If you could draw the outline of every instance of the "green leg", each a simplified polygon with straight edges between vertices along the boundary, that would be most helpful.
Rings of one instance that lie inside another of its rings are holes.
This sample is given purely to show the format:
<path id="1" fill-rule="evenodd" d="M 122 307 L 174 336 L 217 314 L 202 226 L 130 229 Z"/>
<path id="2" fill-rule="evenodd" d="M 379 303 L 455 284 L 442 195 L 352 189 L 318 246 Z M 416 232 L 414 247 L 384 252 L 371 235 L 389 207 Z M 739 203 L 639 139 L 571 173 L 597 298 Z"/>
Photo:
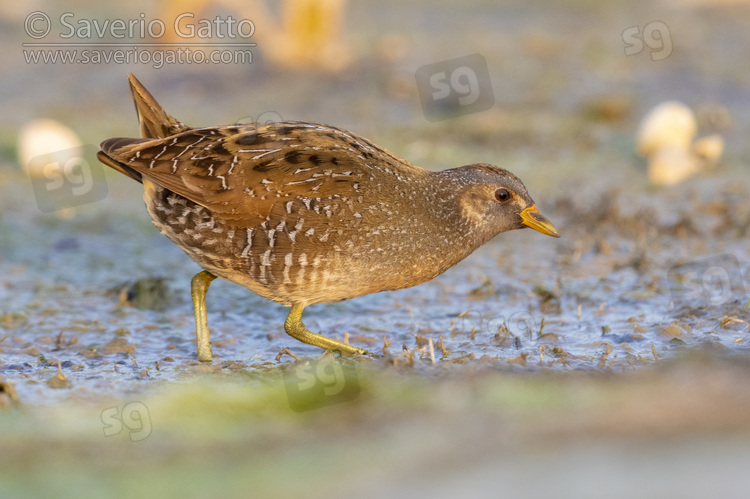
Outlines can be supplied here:
<path id="1" fill-rule="evenodd" d="M 355 355 L 372 355 L 363 349 L 338 341 L 323 336 L 309 331 L 302 322 L 301 317 L 304 306 L 297 304 L 293 304 L 285 321 L 284 326 L 286 332 L 294 338 L 302 342 L 328 350 L 337 350 L 344 354 Z"/>
<path id="2" fill-rule="evenodd" d="M 196 327 L 197 349 L 197 356 L 199 361 L 212 361 L 212 355 L 206 309 L 205 301 L 205 297 L 210 284 L 216 277 L 207 271 L 202 271 L 194 276 L 191 282 L 191 293 L 194 309 Z"/>

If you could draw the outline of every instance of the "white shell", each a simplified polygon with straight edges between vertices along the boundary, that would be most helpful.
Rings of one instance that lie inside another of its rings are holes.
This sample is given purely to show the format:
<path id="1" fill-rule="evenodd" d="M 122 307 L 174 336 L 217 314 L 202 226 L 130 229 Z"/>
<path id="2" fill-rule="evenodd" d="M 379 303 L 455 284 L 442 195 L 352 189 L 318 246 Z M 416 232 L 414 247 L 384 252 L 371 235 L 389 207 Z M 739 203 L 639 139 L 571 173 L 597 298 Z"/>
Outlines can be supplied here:
<path id="1" fill-rule="evenodd" d="M 38 119 L 30 122 L 22 127 L 18 137 L 18 159 L 22 168 L 33 177 L 44 177 L 44 165 L 53 162 L 57 162 L 64 166 L 72 159 L 80 157 L 81 153 L 82 142 L 73 130 L 59 122 L 51 119 Z M 43 157 L 44 161 L 39 161 Z"/>
<path id="2" fill-rule="evenodd" d="M 697 130 L 697 123 L 693 111 L 683 103 L 676 101 L 666 101 L 653 108 L 642 120 L 637 131 L 637 146 L 639 154 L 646 157 L 660 149 L 667 147 L 672 148 L 681 148 L 688 150 Z"/>
<path id="3" fill-rule="evenodd" d="M 648 173 L 649 180 L 656 185 L 674 185 L 683 181 L 696 174 L 700 170 L 701 162 L 690 150 L 682 147 L 662 147 L 649 156 Z"/>
<path id="4" fill-rule="evenodd" d="M 693 145 L 693 151 L 698 157 L 703 158 L 708 164 L 715 164 L 722 156 L 724 149 L 724 140 L 718 133 L 697 139 Z"/>

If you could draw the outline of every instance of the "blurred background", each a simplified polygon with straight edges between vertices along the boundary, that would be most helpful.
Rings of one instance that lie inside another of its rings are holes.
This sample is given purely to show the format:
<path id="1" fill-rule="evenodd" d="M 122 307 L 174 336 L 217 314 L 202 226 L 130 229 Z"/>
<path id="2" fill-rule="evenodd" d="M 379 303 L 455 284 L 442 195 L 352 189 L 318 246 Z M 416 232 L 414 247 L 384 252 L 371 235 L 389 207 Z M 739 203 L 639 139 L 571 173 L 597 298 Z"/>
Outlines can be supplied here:
<path id="1" fill-rule="evenodd" d="M 348 2 L 344 0 L 95 2 L 32 2 L 0 5 L 0 100 L 0 451 L 0 496 L 152 496 L 373 497 L 482 495 L 611 497 L 741 497 L 748 484 L 743 465 L 750 461 L 748 373 L 750 271 L 748 262 L 750 126 L 750 3 L 743 0 L 504 2 Z M 435 170 L 479 162 L 496 164 L 515 172 L 562 236 L 558 241 L 527 230 L 501 235 L 444 275 L 419 287 L 306 309 L 307 327 L 383 353 L 382 359 L 319 359 L 321 352 L 286 337 L 282 325 L 287 310 L 225 281 L 213 284 L 207 299 L 215 359 L 209 366 L 197 363 L 189 281 L 200 268 L 154 228 L 142 203 L 142 186 L 95 161 L 100 141 L 139 133 L 127 82 L 128 72 L 134 73 L 171 115 L 191 126 L 290 120 L 321 122 L 354 131 L 419 166 Z M 314 381 L 308 394 L 299 388 L 305 379 Z"/>

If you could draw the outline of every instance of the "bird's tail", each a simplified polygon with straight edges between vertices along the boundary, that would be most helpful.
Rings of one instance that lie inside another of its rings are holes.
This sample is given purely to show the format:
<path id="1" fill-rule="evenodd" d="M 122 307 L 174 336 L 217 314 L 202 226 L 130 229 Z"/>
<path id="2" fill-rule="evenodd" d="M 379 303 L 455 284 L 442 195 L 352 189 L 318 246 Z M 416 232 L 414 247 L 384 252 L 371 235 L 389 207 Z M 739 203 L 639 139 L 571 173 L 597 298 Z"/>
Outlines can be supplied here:
<path id="1" fill-rule="evenodd" d="M 118 149 L 120 147 L 134 143 L 143 142 L 149 142 L 148 138 L 135 139 L 127 138 L 112 138 L 104 141 L 100 144 L 101 150 L 97 153 L 97 157 L 101 162 L 143 184 L 142 174 L 124 163 L 116 160 L 110 156 L 111 152 Z"/>
<path id="2" fill-rule="evenodd" d="M 163 138 L 177 134 L 190 129 L 190 128 L 169 115 L 133 74 L 128 74 L 131 92 L 135 105 L 140 125 L 141 137 L 146 138 Z"/>
<path id="3" fill-rule="evenodd" d="M 125 139 L 121 138 L 109 139 L 101 144 L 102 150 L 98 152 L 97 157 L 101 162 L 126 175 L 138 181 L 143 182 L 141 174 L 127 165 L 113 159 L 108 153 L 125 143 L 147 139 L 159 139 L 171 136 L 191 129 L 165 112 L 155 99 L 137 79 L 133 74 L 128 74 L 131 92 L 135 105 L 140 125 L 141 139 Z"/>

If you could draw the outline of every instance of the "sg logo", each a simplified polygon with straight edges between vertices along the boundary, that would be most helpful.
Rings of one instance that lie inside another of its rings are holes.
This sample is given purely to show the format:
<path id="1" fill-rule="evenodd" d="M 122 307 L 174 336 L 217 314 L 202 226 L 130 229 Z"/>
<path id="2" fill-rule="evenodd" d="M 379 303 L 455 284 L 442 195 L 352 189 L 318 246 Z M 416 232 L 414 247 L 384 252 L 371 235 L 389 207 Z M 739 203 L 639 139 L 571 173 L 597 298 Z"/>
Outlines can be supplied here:
<path id="1" fill-rule="evenodd" d="M 279 123 L 283 121 L 281 115 L 273 111 L 266 111 L 255 117 L 251 115 L 241 118 L 234 124 L 237 126 L 239 133 L 243 133 L 243 137 L 240 140 L 242 145 L 251 145 L 256 144 L 258 128 L 264 126 L 274 123 Z"/>
<path id="2" fill-rule="evenodd" d="M 515 338 L 525 338 L 529 340 L 533 339 L 534 335 L 538 330 L 535 318 L 532 314 L 524 311 L 512 313 L 507 319 L 503 316 L 495 317 L 489 320 L 487 326 L 488 331 L 498 336 L 511 336 Z"/>
<path id="3" fill-rule="evenodd" d="M 67 182 L 70 187 L 70 192 L 72 196 L 77 197 L 84 195 L 90 192 L 93 187 L 93 177 L 88 163 L 79 157 L 74 157 L 69 159 L 62 165 L 57 161 L 45 164 L 43 167 L 43 174 L 46 180 L 45 187 L 47 191 L 56 191 L 64 187 Z"/>
<path id="4" fill-rule="evenodd" d="M 495 102 L 489 71 L 485 58 L 479 54 L 473 54 L 468 56 L 457 58 L 420 67 L 416 73 L 416 80 L 421 102 L 426 119 L 430 121 L 438 121 L 443 119 L 465 115 L 487 110 L 493 106 Z"/>
<path id="5" fill-rule="evenodd" d="M 719 305 L 744 297 L 746 291 L 739 261 L 734 254 L 721 254 L 670 268 L 667 275 L 674 306 L 689 305 L 693 307 Z"/>
<path id="6" fill-rule="evenodd" d="M 62 209 L 98 201 L 105 198 L 108 191 L 101 165 L 95 159 L 96 148 L 92 146 L 85 146 L 80 148 L 58 151 L 32 158 L 28 167 L 37 202 L 41 211 L 49 213 Z"/>
<path id="7" fill-rule="evenodd" d="M 144 440 L 152 433 L 152 427 L 148 409 L 142 402 L 136 401 L 125 404 L 121 412 L 117 406 L 104 409 L 101 414 L 101 420 L 104 425 L 104 435 L 107 437 L 117 435 L 121 433 L 124 427 L 129 430 L 129 437 L 132 442 Z"/>
<path id="8" fill-rule="evenodd" d="M 432 99 L 436 101 L 444 99 L 451 96 L 452 92 L 456 92 L 460 106 L 467 106 L 476 102 L 479 97 L 479 87 L 476 74 L 472 68 L 465 66 L 460 66 L 451 73 L 449 78 L 445 71 L 434 74 L 430 76 L 430 84 L 432 88 L 436 89 L 432 94 Z"/>
<path id="9" fill-rule="evenodd" d="M 672 40 L 668 26 L 663 21 L 652 21 L 644 26 L 642 33 L 639 26 L 635 26 L 625 29 L 622 33 L 622 39 L 625 44 L 625 55 L 628 56 L 640 54 L 644 49 L 644 45 L 650 49 L 650 54 L 652 61 L 657 61 L 662 60 L 670 56 L 673 50 Z"/>
<path id="10" fill-rule="evenodd" d="M 356 369 L 351 365 L 341 363 L 337 359 L 325 358 L 315 362 L 308 362 L 291 365 L 284 373 L 285 383 L 288 398 L 291 409 L 297 412 L 301 412 L 356 399 L 360 391 L 360 387 Z"/>

